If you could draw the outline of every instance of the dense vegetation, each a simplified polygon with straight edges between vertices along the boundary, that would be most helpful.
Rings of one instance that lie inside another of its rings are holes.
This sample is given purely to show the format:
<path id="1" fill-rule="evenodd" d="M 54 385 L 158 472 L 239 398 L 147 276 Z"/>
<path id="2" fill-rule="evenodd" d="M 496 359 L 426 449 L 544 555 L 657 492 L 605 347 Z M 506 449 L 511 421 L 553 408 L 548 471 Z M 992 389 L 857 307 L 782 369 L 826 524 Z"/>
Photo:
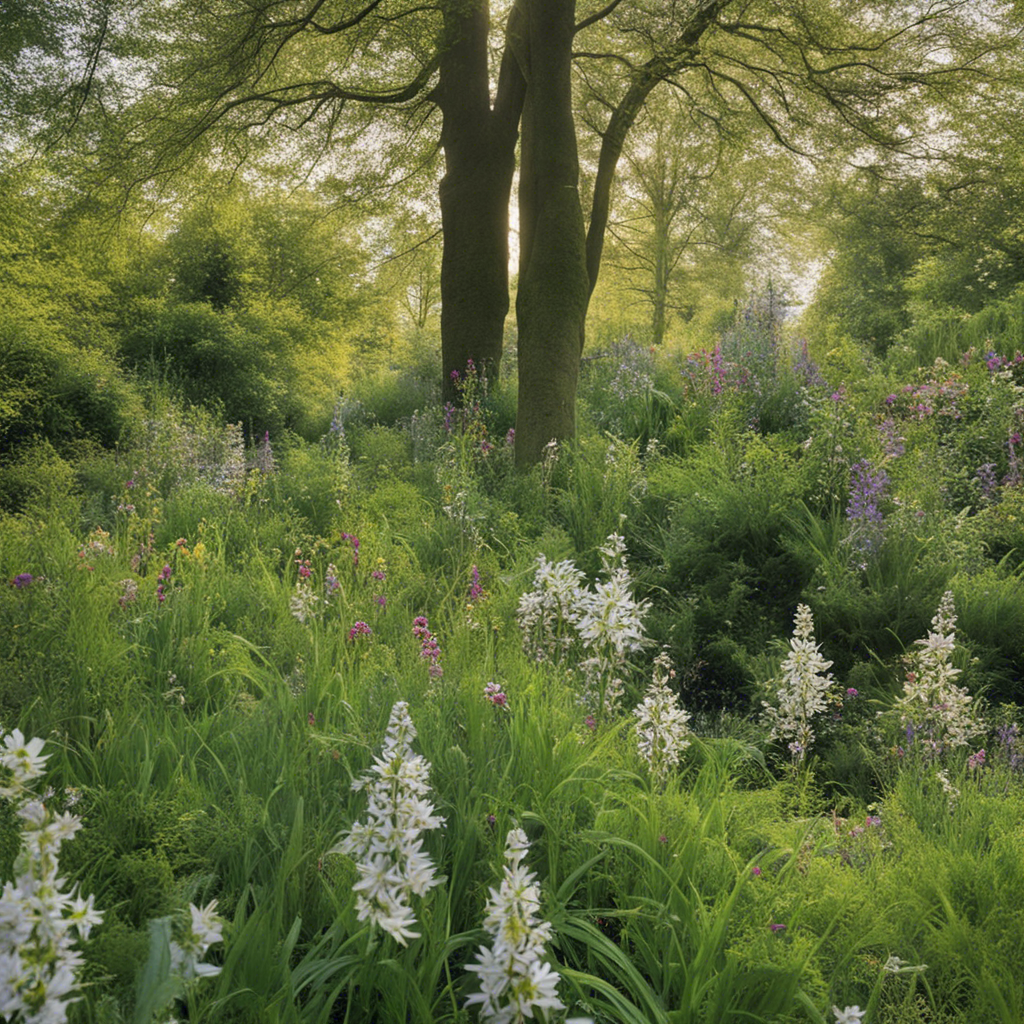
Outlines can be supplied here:
<path id="1" fill-rule="evenodd" d="M 1015 915 L 1022 899 L 1022 757 L 1018 729 L 1024 638 L 1018 300 L 1014 295 L 943 331 L 914 327 L 880 359 L 850 339 L 805 339 L 781 327 L 769 292 L 755 296 L 707 351 L 649 350 L 626 340 L 585 363 L 581 436 L 525 475 L 512 469 L 514 399 L 467 370 L 461 408 L 440 405 L 428 377 L 371 367 L 353 377 L 332 415 L 295 390 L 291 369 L 238 361 L 237 372 L 265 373 L 240 428 L 219 413 L 234 396 L 220 372 L 191 369 L 178 348 L 144 365 L 134 339 L 191 317 L 192 338 L 228 339 L 251 312 L 171 293 L 137 301 L 150 314 L 77 337 L 108 300 L 93 282 L 9 321 L 7 374 L 20 371 L 22 403 L 7 417 L 0 560 L 4 665 L 0 712 L 5 729 L 45 738 L 53 810 L 74 809 L 84 827 L 60 852 L 61 873 L 94 897 L 104 920 L 82 945 L 84 987 L 72 1020 L 129 1020 L 150 947 L 150 922 L 214 900 L 228 924 L 208 955 L 223 970 L 188 987 L 190 1020 L 467 1020 L 488 889 L 498 884 L 507 831 L 523 828 L 552 936 L 543 954 L 562 975 L 558 993 L 571 1014 L 612 1021 L 831 1020 L 831 1007 L 861 1006 L 873 1022 L 1018 1020 L 1024 1003 Z M 397 701 L 408 702 L 440 827 L 424 840 L 440 882 L 412 901 L 420 935 L 405 946 L 356 916 L 355 855 L 329 851 L 367 808 L 350 783 L 370 766 Z M 792 676 L 790 636 L 801 603 L 832 673 L 801 749 L 767 709 Z M 907 709 L 905 687 L 918 639 L 952 632 L 955 685 L 969 693 L 967 743 L 949 738 L 933 703 Z M 640 753 L 636 714 L 655 671 L 691 716 L 677 763 Z M 560 592 L 537 573 L 541 554 L 550 569 L 580 570 Z M 8 814 L 2 857 L 8 874 L 19 838 Z M 949 590 L 956 622 L 929 623 Z M 580 619 L 596 607 L 609 628 L 586 633 Z M 549 598 L 541 618 L 524 614 L 531 592 Z M 57 254 L 37 272 L 71 272 Z M 232 348 L 210 347 L 231 368 Z"/>
<path id="2" fill-rule="evenodd" d="M 599 1024 L 1020 1024 L 1024 1014 L 1020 911 L 1024 903 L 1024 329 L 1019 4 L 791 1 L 369 3 L 229 0 L 222 4 L 0 3 L 0 918 L 0 1018 L 6 1021 L 421 1024 L 590 1020 Z M 515 162 L 520 161 L 520 244 L 545 257 L 508 274 L 508 213 Z M 527 76 L 533 53 L 558 56 L 559 81 Z M 576 288 L 566 293 L 544 260 L 561 252 Z M 470 188 L 485 145 L 493 177 L 479 196 Z M 557 353 L 545 363 L 546 326 L 558 321 Z"/>

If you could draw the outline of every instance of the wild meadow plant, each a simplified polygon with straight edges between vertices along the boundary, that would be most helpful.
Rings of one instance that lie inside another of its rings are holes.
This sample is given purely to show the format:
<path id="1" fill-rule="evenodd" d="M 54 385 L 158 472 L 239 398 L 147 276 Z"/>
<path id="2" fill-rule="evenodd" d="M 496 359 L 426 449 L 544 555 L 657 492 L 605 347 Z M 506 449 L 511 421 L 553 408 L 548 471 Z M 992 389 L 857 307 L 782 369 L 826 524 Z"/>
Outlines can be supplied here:
<path id="1" fill-rule="evenodd" d="M 804 604 L 799 604 L 796 612 L 794 634 L 789 642 L 790 650 L 781 667 L 782 677 L 773 702 L 763 701 L 764 721 L 770 726 L 772 739 L 789 740 L 788 747 L 795 763 L 803 762 L 815 738 L 813 720 L 827 709 L 829 696 L 835 682 L 828 670 L 833 663 L 821 657 L 819 644 L 815 643 L 813 618 L 810 608 Z"/>
<path id="2" fill-rule="evenodd" d="M 381 754 L 375 758 L 371 769 L 352 783 L 352 789 L 368 793 L 368 821 L 355 823 L 328 852 L 345 854 L 354 858 L 359 878 L 355 886 L 357 919 L 380 927 L 403 946 L 420 934 L 413 930 L 417 920 L 409 899 L 413 896 L 421 897 L 440 882 L 430 856 L 423 849 L 422 833 L 442 826 L 445 820 L 436 814 L 428 798 L 430 763 L 412 751 L 412 742 L 417 734 L 405 701 L 398 701 L 392 709 Z"/>
<path id="3" fill-rule="evenodd" d="M 626 563 L 624 538 L 613 532 L 599 549 L 604 578 L 585 586 L 585 578 L 570 559 L 552 566 L 543 555 L 538 556 L 532 590 L 520 596 L 517 618 L 523 637 L 524 650 L 538 660 L 565 663 L 572 651 L 580 654 L 576 666 L 583 675 L 582 702 L 600 716 L 617 711 L 624 689 L 623 675 L 628 672 L 630 655 L 643 649 L 649 642 L 643 630 L 643 619 L 650 606 L 650 601 L 637 601 L 632 594 L 632 578 Z"/>
<path id="4" fill-rule="evenodd" d="M 927 636 L 915 642 L 921 649 L 910 656 L 902 695 L 898 697 L 889 715 L 897 719 L 905 734 L 907 746 L 922 750 L 929 759 L 937 760 L 954 750 L 965 746 L 984 730 L 972 705 L 973 699 L 967 691 L 953 682 L 960 672 L 952 663 L 955 647 L 956 618 L 953 594 L 947 590 L 943 595 Z"/>
<path id="5" fill-rule="evenodd" d="M 867 459 L 861 459 L 851 467 L 849 495 L 846 514 L 849 531 L 846 541 L 861 560 L 865 561 L 877 552 L 884 538 L 884 518 L 880 506 L 887 495 L 889 476 L 883 468 L 875 469 Z"/>
<path id="6" fill-rule="evenodd" d="M 527 869 L 523 862 L 529 850 L 528 838 L 522 829 L 516 827 L 507 833 L 503 877 L 498 889 L 491 888 L 483 926 L 491 938 L 490 946 L 480 946 L 475 963 L 467 965 L 466 970 L 477 975 L 481 990 L 469 996 L 465 1005 L 480 1005 L 480 1018 L 492 1024 L 521 1024 L 536 1014 L 543 1021 L 549 1010 L 566 1009 L 557 994 L 559 975 L 544 959 L 545 945 L 551 938 L 551 924 L 540 918 L 540 892 L 535 873 Z"/>
<path id="7" fill-rule="evenodd" d="M 65 880 L 59 877 L 58 858 L 62 842 L 71 838 L 81 827 L 81 820 L 68 812 L 56 816 L 37 795 L 32 784 L 44 774 L 44 740 L 36 738 L 26 741 L 19 729 L 4 736 L 0 764 L 8 777 L 0 785 L 0 797 L 10 800 L 23 824 L 20 851 L 15 863 L 15 880 L 6 882 L 0 895 L 0 1013 L 13 1024 L 62 1024 L 67 1020 L 68 1004 L 75 999 L 76 975 L 84 960 L 73 944 L 89 937 L 92 926 L 101 923 L 102 915 L 93 908 L 93 899 L 62 891 Z"/>
<path id="8" fill-rule="evenodd" d="M 691 716 L 680 706 L 677 695 L 670 690 L 668 682 L 676 676 L 666 652 L 662 652 L 655 658 L 652 679 L 642 702 L 634 708 L 635 730 L 640 755 L 647 762 L 652 778 L 658 787 L 664 785 L 672 769 L 678 764 L 683 752 L 690 744 L 690 731 L 688 725 Z"/>

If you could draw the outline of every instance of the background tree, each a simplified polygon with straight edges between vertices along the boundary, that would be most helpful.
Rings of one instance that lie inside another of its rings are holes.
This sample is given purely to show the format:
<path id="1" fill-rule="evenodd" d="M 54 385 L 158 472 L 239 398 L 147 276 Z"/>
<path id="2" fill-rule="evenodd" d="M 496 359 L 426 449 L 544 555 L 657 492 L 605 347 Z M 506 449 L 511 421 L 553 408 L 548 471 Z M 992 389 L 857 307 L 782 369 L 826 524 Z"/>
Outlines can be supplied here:
<path id="1" fill-rule="evenodd" d="M 321 166 L 319 186 L 369 201 L 430 163 L 439 142 L 446 162 L 438 198 L 445 244 L 441 274 L 443 375 L 473 359 L 493 373 L 498 367 L 507 304 L 508 208 L 518 130 L 522 133 L 519 163 L 520 266 L 516 303 L 520 370 L 516 457 L 524 464 L 536 459 L 549 439 L 573 436 L 576 383 L 589 298 L 598 280 L 615 174 L 627 137 L 651 92 L 666 85 L 701 94 L 709 119 L 743 108 L 758 116 L 768 137 L 801 153 L 851 148 L 914 152 L 926 113 L 924 98 L 952 89 L 964 68 L 976 69 L 989 44 L 968 39 L 986 28 L 965 0 L 925 3 L 738 0 L 613 0 L 604 4 L 556 0 L 514 0 L 501 40 L 491 30 L 491 5 L 483 0 L 450 0 L 434 6 L 396 0 L 217 3 L 173 0 L 126 11 L 114 23 L 121 82 L 137 85 L 130 116 L 117 118 L 117 131 L 100 135 L 100 121 L 90 121 L 100 156 L 107 156 L 135 182 L 172 175 L 196 156 L 235 168 L 273 150 L 302 176 Z M 586 218 L 581 201 L 573 62 L 583 75 L 576 84 L 601 139 Z"/>

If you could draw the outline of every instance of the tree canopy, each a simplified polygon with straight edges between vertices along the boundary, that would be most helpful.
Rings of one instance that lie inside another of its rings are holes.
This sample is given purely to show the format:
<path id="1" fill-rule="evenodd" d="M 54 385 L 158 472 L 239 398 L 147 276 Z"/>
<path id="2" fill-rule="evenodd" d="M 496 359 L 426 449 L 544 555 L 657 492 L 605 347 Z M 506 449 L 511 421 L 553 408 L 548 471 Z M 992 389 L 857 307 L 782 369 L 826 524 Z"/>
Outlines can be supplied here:
<path id="1" fill-rule="evenodd" d="M 308 182 L 321 194 L 371 209 L 395 188 L 435 179 L 438 153 L 444 158 L 436 196 L 444 243 L 440 273 L 443 381 L 472 359 L 489 373 L 498 373 L 510 296 L 508 235 L 513 178 L 518 169 L 519 262 L 516 292 L 519 380 L 517 456 L 523 465 L 536 459 L 549 439 L 573 436 L 576 385 L 588 306 L 600 273 L 617 172 L 631 134 L 652 94 L 674 90 L 695 128 L 688 145 L 699 163 L 725 140 L 742 137 L 748 153 L 776 145 L 806 161 L 846 161 L 866 167 L 933 161 L 952 140 L 945 123 L 965 92 L 995 82 L 1015 41 L 1012 5 L 994 0 L 693 0 L 435 0 L 166 0 L 160 3 L 95 0 L 55 8 L 52 20 L 42 19 L 40 5 L 22 2 L 6 18 L 18 28 L 8 54 L 34 73 L 3 80 L 13 117 L 8 131 L 52 146 L 70 138 L 93 179 L 152 192 L 198 162 L 260 181 Z M 59 51 L 61 73 L 51 73 Z"/>

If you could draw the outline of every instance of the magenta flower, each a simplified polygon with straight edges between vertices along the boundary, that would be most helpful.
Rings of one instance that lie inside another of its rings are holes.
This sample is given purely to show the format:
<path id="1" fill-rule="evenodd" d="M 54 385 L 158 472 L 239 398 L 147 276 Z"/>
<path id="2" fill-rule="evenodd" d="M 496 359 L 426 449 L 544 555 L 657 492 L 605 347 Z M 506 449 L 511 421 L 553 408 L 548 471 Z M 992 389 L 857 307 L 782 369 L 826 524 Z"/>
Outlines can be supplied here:
<path id="1" fill-rule="evenodd" d="M 762 876 L 762 870 L 760 866 L 754 865 L 751 870 L 753 876 L 758 877 Z"/>
<path id="2" fill-rule="evenodd" d="M 359 620 L 355 622 L 348 634 L 348 640 L 353 641 L 359 636 L 371 636 L 373 631 L 370 626 L 364 621 Z"/>
<path id="3" fill-rule="evenodd" d="M 354 535 L 346 533 L 341 534 L 341 540 L 347 541 L 352 545 L 353 553 L 353 568 L 358 567 L 359 561 L 359 554 L 360 542 L 358 537 Z"/>
<path id="4" fill-rule="evenodd" d="M 507 707 L 508 697 L 502 690 L 501 684 L 494 682 L 490 682 L 486 684 L 484 691 L 484 695 L 493 705 L 501 707 Z"/>
<path id="5" fill-rule="evenodd" d="M 768 928 L 774 933 L 785 931 L 787 927 L 785 924 L 779 923 L 771 923 Z"/>

